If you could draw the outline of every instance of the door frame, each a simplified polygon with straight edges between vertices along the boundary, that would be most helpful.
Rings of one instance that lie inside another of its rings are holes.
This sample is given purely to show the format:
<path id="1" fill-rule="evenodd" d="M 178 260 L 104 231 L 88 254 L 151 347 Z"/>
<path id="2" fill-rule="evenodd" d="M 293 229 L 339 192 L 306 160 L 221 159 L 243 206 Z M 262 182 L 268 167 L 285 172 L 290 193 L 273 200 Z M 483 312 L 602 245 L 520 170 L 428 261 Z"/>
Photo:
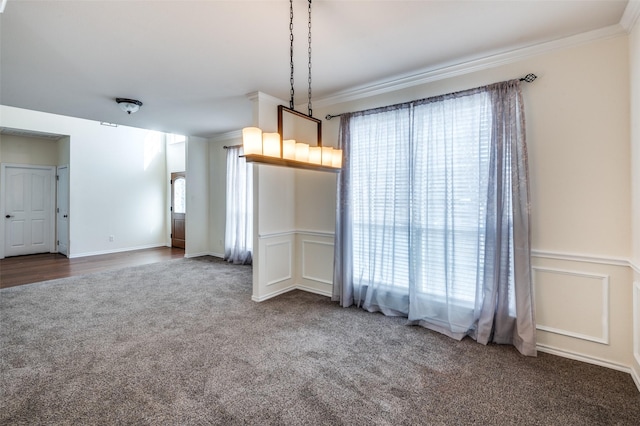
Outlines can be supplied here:
<path id="1" fill-rule="evenodd" d="M 60 230 L 58 226 L 58 217 L 61 204 L 60 201 L 60 182 L 59 178 L 61 169 L 66 169 L 66 174 L 67 178 L 66 185 L 67 185 L 66 192 L 67 196 L 66 201 L 66 208 L 65 210 L 67 214 L 66 226 L 67 230 L 66 241 L 66 253 L 64 254 L 68 259 L 70 256 L 70 206 L 70 169 L 69 165 L 56 166 L 56 191 L 55 198 L 56 196 L 55 209 L 56 221 L 55 225 L 56 230 L 55 237 L 55 250 L 59 253 Z"/>
<path id="2" fill-rule="evenodd" d="M 0 218 L 3 222 L 0 228 L 0 241 L 3 241 L 0 245 L 0 259 L 5 259 L 5 244 L 6 238 L 5 231 L 6 227 L 4 219 L 6 214 L 5 206 L 6 186 L 6 168 L 20 168 L 29 169 L 48 170 L 50 174 L 50 186 L 49 209 L 48 219 L 50 224 L 48 234 L 48 249 L 50 253 L 54 253 L 56 249 L 55 244 L 55 234 L 56 230 L 55 215 L 56 193 L 56 166 L 45 166 L 29 164 L 5 163 L 0 163 Z"/>

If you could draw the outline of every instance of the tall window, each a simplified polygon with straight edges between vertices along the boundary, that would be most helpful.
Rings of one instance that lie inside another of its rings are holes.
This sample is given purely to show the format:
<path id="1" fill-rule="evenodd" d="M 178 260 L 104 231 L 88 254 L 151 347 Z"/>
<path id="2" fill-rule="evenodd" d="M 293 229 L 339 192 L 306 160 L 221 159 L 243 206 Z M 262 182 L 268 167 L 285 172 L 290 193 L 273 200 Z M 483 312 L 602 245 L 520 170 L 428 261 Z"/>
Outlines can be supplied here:
<path id="1" fill-rule="evenodd" d="M 178 213 L 186 213 L 186 179 L 183 177 L 178 177 L 173 183 L 173 212 Z"/>
<path id="2" fill-rule="evenodd" d="M 225 242 L 225 260 L 235 264 L 252 264 L 253 225 L 253 177 L 251 165 L 247 164 L 244 157 L 240 157 L 242 151 L 242 147 L 231 147 L 227 148 L 226 215 Z"/>
<path id="3" fill-rule="evenodd" d="M 368 310 L 406 316 L 413 322 L 458 338 L 469 335 L 485 343 L 491 338 L 501 343 L 513 343 L 527 353 L 535 353 L 528 241 L 528 206 L 526 154 L 519 82 L 513 81 L 459 93 L 342 116 L 341 142 L 345 151 L 345 169 L 341 174 L 336 249 L 335 298 L 345 306 L 355 303 Z M 514 328 L 517 315 L 528 317 L 531 323 L 522 335 Z M 524 242 L 527 250 L 523 258 L 521 249 L 515 254 L 515 245 Z"/>

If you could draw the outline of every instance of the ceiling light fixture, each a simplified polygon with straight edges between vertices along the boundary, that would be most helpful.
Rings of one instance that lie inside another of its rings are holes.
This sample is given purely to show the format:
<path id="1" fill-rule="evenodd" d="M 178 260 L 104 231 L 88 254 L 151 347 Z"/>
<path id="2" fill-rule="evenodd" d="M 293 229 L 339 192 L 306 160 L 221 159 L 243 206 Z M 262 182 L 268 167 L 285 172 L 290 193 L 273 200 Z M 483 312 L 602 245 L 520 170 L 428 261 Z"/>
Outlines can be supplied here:
<path id="1" fill-rule="evenodd" d="M 137 112 L 143 104 L 141 101 L 132 99 L 122 98 L 116 98 L 116 101 L 121 109 L 129 114 Z"/>
<path id="2" fill-rule="evenodd" d="M 271 133 L 263 132 L 259 127 L 248 127 L 243 129 L 243 140 L 244 156 L 247 162 L 252 162 L 311 170 L 338 172 L 342 166 L 342 150 L 322 146 L 321 120 L 312 117 L 311 88 L 311 10 L 312 0 L 308 0 L 308 115 L 294 110 L 294 73 L 293 50 L 293 0 L 290 0 L 290 20 L 289 24 L 290 34 L 290 97 L 289 108 L 282 105 L 278 105 L 278 133 Z M 299 118 L 310 121 L 316 125 L 316 146 L 292 139 L 284 140 L 284 122 L 283 113 L 287 113 L 294 118 Z"/>

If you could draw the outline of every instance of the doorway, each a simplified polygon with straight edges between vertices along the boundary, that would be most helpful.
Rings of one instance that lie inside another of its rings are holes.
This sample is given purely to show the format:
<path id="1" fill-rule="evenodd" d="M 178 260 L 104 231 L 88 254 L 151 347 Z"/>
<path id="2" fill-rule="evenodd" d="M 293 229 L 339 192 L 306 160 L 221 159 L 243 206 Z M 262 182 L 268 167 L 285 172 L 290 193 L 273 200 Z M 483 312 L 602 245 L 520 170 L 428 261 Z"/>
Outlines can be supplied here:
<path id="1" fill-rule="evenodd" d="M 185 248 L 185 243 L 186 235 L 185 231 L 186 207 L 186 179 L 185 172 L 176 172 L 171 174 L 171 209 L 171 247 Z"/>
<path id="2" fill-rule="evenodd" d="M 49 166 L 36 166 L 3 164 L 1 169 L 2 179 L 2 188 L 4 211 L 4 248 L 3 257 L 53 252 L 54 248 L 53 242 L 55 233 L 53 224 L 54 218 L 55 167 Z"/>

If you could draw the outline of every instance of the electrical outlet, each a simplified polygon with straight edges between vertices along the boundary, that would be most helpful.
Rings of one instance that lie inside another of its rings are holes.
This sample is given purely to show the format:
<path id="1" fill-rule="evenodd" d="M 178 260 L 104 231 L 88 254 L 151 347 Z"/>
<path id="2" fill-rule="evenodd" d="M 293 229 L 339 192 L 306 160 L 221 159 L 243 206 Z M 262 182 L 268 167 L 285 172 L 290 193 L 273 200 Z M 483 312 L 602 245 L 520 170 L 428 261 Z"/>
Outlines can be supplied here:
<path id="1" fill-rule="evenodd" d="M 114 242 L 114 237 L 115 236 L 111 235 L 109 237 L 109 242 Z"/>

